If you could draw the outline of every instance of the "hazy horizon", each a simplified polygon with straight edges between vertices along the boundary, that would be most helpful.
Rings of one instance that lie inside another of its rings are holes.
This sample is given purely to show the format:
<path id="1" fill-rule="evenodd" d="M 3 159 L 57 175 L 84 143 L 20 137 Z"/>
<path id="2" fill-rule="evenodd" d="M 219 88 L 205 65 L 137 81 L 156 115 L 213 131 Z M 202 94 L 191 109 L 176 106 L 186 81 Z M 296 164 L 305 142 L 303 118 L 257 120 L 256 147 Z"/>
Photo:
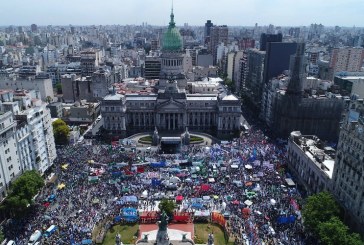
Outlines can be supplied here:
<path id="1" fill-rule="evenodd" d="M 192 26 L 202 26 L 209 19 L 216 25 L 241 26 L 254 26 L 256 22 L 260 27 L 272 24 L 276 26 L 307 26 L 313 23 L 321 24 L 328 26 L 361 27 L 364 19 L 361 12 L 364 8 L 364 0 L 333 0 L 320 2 L 313 0 L 223 0 L 200 0 L 196 1 L 188 0 L 174 0 L 174 10 L 176 25 L 183 26 L 185 22 Z M 108 0 L 101 2 L 94 0 L 64 0 L 50 4 L 50 1 L 42 0 L 14 0 L 2 3 L 0 10 L 0 26 L 28 26 L 33 23 L 42 26 L 52 25 L 59 26 L 73 25 L 77 26 L 92 25 L 140 25 L 144 22 L 156 26 L 164 26 L 168 25 L 172 2 L 171 0 L 158 0 L 158 4 L 153 0 L 135 0 L 131 1 L 119 0 Z"/>

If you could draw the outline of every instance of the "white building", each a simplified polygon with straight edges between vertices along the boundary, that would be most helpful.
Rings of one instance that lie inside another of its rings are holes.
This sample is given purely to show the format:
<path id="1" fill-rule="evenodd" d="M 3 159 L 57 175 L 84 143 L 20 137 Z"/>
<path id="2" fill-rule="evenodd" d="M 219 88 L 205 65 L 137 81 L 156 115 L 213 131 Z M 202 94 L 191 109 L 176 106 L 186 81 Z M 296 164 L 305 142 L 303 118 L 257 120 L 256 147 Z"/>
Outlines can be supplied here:
<path id="1" fill-rule="evenodd" d="M 325 147 L 321 141 L 316 136 L 308 135 L 303 135 L 298 131 L 291 132 L 288 142 L 288 167 L 297 179 L 298 183 L 303 186 L 309 195 L 324 191 L 331 191 L 332 187 L 332 179 L 334 167 L 335 150 L 330 147 Z"/>
<path id="2" fill-rule="evenodd" d="M 10 112 L 1 112 L 0 115 L 0 169 L 0 202 L 4 199 L 7 194 L 11 181 L 17 177 L 18 177 L 21 172 L 21 168 L 19 159 L 18 154 L 16 133 L 16 127 L 17 123 L 13 119 L 13 114 Z"/>
<path id="3" fill-rule="evenodd" d="M 344 209 L 345 213 L 345 218 L 353 228 L 361 233 L 364 233 L 364 163 L 364 99 L 358 99 L 356 100 L 352 100 L 347 108 L 346 114 L 341 127 L 339 140 L 337 150 L 336 161 L 333 180 L 333 192 L 337 200 Z"/>
<path id="4" fill-rule="evenodd" d="M 50 97 L 53 102 L 54 94 L 52 80 L 49 78 L 43 78 L 27 79 L 29 80 L 23 79 L 15 79 L 15 77 L 12 77 L 8 78 L 0 78 L 0 89 L 7 89 L 18 90 L 16 89 L 32 90 L 39 91 L 41 100 L 46 101 L 47 97 Z"/>
<path id="5" fill-rule="evenodd" d="M 31 160 L 35 169 L 39 171 L 42 175 L 49 167 L 53 166 L 53 162 L 56 157 L 56 152 L 53 133 L 53 129 L 51 123 L 51 119 L 50 110 L 46 108 L 46 104 L 40 103 L 34 107 L 21 112 L 16 117 L 21 123 L 25 123 L 29 126 L 30 152 Z"/>

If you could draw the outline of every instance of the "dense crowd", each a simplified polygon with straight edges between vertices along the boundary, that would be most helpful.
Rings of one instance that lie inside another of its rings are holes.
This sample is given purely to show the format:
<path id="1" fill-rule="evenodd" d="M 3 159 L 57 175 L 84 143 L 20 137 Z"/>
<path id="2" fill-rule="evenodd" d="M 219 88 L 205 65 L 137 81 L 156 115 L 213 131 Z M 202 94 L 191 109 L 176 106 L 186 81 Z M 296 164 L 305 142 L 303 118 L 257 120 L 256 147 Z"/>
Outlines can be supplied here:
<path id="1" fill-rule="evenodd" d="M 301 222 L 300 207 L 301 198 L 297 188 L 286 183 L 287 174 L 284 169 L 286 162 L 285 146 L 268 139 L 261 130 L 250 129 L 249 132 L 234 140 L 210 146 L 202 145 L 183 146 L 180 153 L 167 155 L 151 151 L 130 150 L 129 146 L 118 146 L 83 144 L 65 146 L 58 149 L 53 171 L 58 180 L 45 186 L 39 194 L 30 214 L 22 220 L 8 220 L 4 230 L 7 238 L 15 240 L 18 245 L 26 244 L 31 234 L 36 230 L 44 231 L 53 223 L 59 229 L 48 238 L 42 238 L 42 244 L 80 244 L 91 239 L 93 228 L 100 222 L 119 215 L 121 206 L 115 203 L 124 195 L 134 195 L 139 198 L 136 204 L 126 203 L 142 211 L 157 210 L 160 193 L 171 197 L 183 196 L 183 200 L 179 206 L 180 211 L 188 211 L 195 212 L 199 209 L 221 212 L 228 219 L 227 228 L 229 234 L 235 238 L 236 244 L 303 244 L 305 239 Z M 159 173 L 159 178 L 165 181 L 175 177 L 178 172 L 178 180 L 171 185 L 164 182 L 154 185 L 147 178 L 149 172 Z M 205 197 L 202 207 L 195 208 L 192 204 L 191 198 Z M 98 172 L 97 181 L 90 181 L 90 168 L 104 170 Z M 112 174 L 119 169 L 116 163 L 128 163 L 120 165 L 125 178 Z M 148 162 L 164 162 L 167 166 L 156 168 L 151 166 Z M 54 194 L 56 198 L 44 206 L 45 199 Z M 181 162 L 193 163 L 188 166 L 178 166 Z M 200 188 L 203 184 L 208 185 L 208 189 L 204 190 Z M 137 168 L 130 164 L 140 163 Z M 64 188 L 59 188 L 59 184 L 64 184 Z M 168 171 L 175 168 L 179 171 Z"/>

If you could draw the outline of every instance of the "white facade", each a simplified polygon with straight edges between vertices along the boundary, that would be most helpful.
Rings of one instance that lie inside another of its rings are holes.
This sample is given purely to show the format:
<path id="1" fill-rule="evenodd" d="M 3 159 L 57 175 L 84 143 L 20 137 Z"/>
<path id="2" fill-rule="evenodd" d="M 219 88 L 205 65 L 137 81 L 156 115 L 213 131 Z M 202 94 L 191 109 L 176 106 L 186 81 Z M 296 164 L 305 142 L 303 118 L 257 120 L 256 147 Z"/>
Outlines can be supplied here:
<path id="1" fill-rule="evenodd" d="M 227 61 L 227 79 L 228 77 L 231 81 L 233 79 L 234 67 L 234 60 L 235 54 L 234 52 L 230 52 L 229 54 L 228 52 Z"/>
<path id="2" fill-rule="evenodd" d="M 310 136 L 301 135 L 300 131 L 294 131 L 289 138 L 288 143 L 288 167 L 296 176 L 298 181 L 306 190 L 308 195 L 309 195 L 324 191 L 331 191 L 332 187 L 332 179 L 334 167 L 335 150 L 330 147 L 324 147 L 316 136 L 308 135 Z"/>
<path id="3" fill-rule="evenodd" d="M 9 89 L 18 90 L 16 89 L 34 90 L 39 91 L 41 100 L 46 101 L 46 99 L 49 95 L 53 102 L 54 95 L 52 81 L 50 78 L 46 79 L 36 79 L 26 80 L 22 79 L 16 80 L 6 78 L 4 79 L 0 79 L 0 89 Z"/>
<path id="4" fill-rule="evenodd" d="M 10 112 L 5 112 L 0 115 L 0 168 L 0 202 L 4 199 L 7 193 L 7 191 L 12 180 L 18 176 L 21 172 L 20 162 L 18 157 L 17 144 L 17 140 L 15 132 L 17 123 L 13 119 L 13 114 Z"/>
<path id="5" fill-rule="evenodd" d="M 333 184 L 333 192 L 340 205 L 342 205 L 345 211 L 346 220 L 357 230 L 362 233 L 364 232 L 364 197 L 363 193 L 364 187 L 364 117 L 364 103 L 362 98 L 357 100 L 353 100 L 347 108 L 346 114 L 341 127 L 339 140 L 337 150 L 336 162 L 334 171 Z"/>
<path id="6" fill-rule="evenodd" d="M 31 144 L 30 133 L 28 125 L 25 123 L 21 123 L 23 124 L 18 124 L 16 132 L 16 136 L 18 144 L 17 144 L 19 160 L 20 160 L 21 168 L 22 171 L 36 169 L 35 164 L 36 163 L 32 161 L 31 154 Z"/>
<path id="7" fill-rule="evenodd" d="M 33 164 L 35 161 L 35 169 L 39 171 L 42 174 L 51 166 L 53 165 L 53 162 L 56 157 L 56 152 L 53 133 L 53 129 L 51 123 L 51 118 L 49 109 L 47 108 L 45 104 L 41 104 L 41 105 L 21 112 L 17 117 L 23 122 L 27 122 L 29 129 L 30 137 L 30 141 L 31 157 Z"/>

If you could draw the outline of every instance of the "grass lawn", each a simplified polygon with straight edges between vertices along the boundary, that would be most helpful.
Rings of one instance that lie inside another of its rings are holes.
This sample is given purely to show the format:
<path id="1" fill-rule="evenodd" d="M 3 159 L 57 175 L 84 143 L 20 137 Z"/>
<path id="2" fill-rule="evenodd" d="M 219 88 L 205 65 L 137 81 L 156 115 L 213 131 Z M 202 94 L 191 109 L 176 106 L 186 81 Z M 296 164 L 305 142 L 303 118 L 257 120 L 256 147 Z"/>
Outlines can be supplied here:
<path id="1" fill-rule="evenodd" d="M 195 233 L 194 233 L 196 238 L 195 238 L 194 242 L 200 244 L 206 244 L 208 239 L 208 234 L 213 233 L 214 235 L 214 244 L 221 245 L 229 244 L 227 245 L 234 244 L 232 243 L 226 243 L 222 229 L 218 226 L 213 224 L 201 223 L 195 223 L 194 226 Z"/>
<path id="2" fill-rule="evenodd" d="M 136 240 L 135 241 L 134 236 L 137 236 L 138 226 L 137 224 L 133 225 L 117 225 L 113 227 L 108 231 L 104 240 L 103 245 L 115 245 L 115 236 L 119 233 L 120 233 L 122 242 L 125 244 L 134 244 Z"/>
<path id="3" fill-rule="evenodd" d="M 152 143 L 152 137 L 150 134 L 149 136 L 145 136 L 140 138 L 139 141 L 143 141 Z"/>
<path id="4" fill-rule="evenodd" d="M 190 138 L 190 142 L 204 141 L 202 140 L 204 139 L 198 136 L 192 135 Z"/>

